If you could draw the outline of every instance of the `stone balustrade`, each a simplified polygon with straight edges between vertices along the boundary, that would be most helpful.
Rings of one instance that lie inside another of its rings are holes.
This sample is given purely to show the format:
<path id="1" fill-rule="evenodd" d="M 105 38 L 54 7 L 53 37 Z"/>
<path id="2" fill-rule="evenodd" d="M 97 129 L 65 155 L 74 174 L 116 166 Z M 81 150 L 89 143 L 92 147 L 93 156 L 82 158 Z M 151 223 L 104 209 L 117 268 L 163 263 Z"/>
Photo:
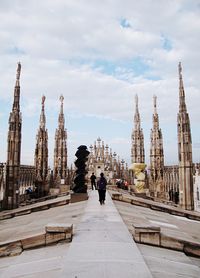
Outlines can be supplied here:
<path id="1" fill-rule="evenodd" d="M 25 250 L 35 248 L 47 246 L 53 244 L 55 244 L 61 241 L 66 242 L 70 242 L 72 241 L 73 231 L 73 225 L 71 224 L 48 224 L 45 228 L 45 232 L 40 234 L 35 234 L 31 236 L 14 241 L 8 242 L 4 242 L 0 244 L 0 257 L 19 255 L 20 254 Z"/>

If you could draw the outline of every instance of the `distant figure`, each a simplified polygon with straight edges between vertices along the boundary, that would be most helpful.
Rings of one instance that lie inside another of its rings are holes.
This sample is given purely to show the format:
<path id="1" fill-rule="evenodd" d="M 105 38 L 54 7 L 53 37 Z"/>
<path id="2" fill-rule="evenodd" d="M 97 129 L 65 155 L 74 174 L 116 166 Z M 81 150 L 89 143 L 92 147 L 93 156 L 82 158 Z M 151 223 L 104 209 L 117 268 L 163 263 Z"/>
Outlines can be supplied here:
<path id="1" fill-rule="evenodd" d="M 95 177 L 94 173 L 92 173 L 91 177 L 90 177 L 92 189 L 93 191 L 93 185 L 95 189 L 97 189 L 96 186 L 96 175 Z"/>
<path id="2" fill-rule="evenodd" d="M 175 204 L 178 204 L 179 202 L 179 192 L 177 191 L 175 191 Z"/>
<path id="3" fill-rule="evenodd" d="M 173 199 L 173 191 L 170 187 L 169 192 L 169 201 L 172 201 Z"/>
<path id="4" fill-rule="evenodd" d="M 103 173 L 101 173 L 100 176 L 100 178 L 97 183 L 97 187 L 99 194 L 99 201 L 101 205 L 105 203 L 105 199 L 106 191 L 107 180 L 105 178 Z"/>

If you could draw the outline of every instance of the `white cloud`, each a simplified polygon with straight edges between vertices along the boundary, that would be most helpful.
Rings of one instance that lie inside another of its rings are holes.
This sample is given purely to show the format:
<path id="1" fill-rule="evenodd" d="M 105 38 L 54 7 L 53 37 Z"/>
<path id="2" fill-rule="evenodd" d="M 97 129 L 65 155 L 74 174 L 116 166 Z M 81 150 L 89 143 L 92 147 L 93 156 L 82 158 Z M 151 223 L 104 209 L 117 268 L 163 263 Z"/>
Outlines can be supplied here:
<path id="1" fill-rule="evenodd" d="M 183 63 L 183 73 L 187 104 L 191 119 L 191 126 L 197 126 L 199 122 L 200 82 L 199 52 L 200 42 L 200 5 L 196 0 L 164 1 L 151 1 L 115 0 L 105 1 L 91 0 L 87 1 L 75 0 L 44 0 L 39 5 L 33 0 L 26 1 L 14 0 L 1 0 L 0 7 L 0 59 L 0 74 L 1 78 L 0 89 L 0 100 L 7 104 L 11 103 L 13 87 L 15 80 L 15 69 L 17 60 L 21 60 L 22 66 L 21 82 L 23 118 L 34 121 L 34 128 L 38 126 L 41 97 L 44 93 L 47 98 L 46 102 L 47 122 L 52 122 L 49 131 L 54 134 L 59 106 L 59 95 L 63 94 L 65 98 L 65 115 L 72 119 L 87 117 L 104 119 L 128 122 L 132 125 L 134 109 L 134 95 L 138 93 L 141 117 L 145 132 L 145 143 L 149 145 L 149 130 L 151 126 L 152 112 L 152 97 L 155 93 L 158 97 L 158 108 L 160 119 L 160 126 L 176 126 L 176 119 L 178 108 L 178 78 L 177 65 L 180 59 Z M 177 135 L 165 133 L 168 147 Z M 134 59 L 143 61 L 140 70 L 136 69 L 136 64 L 130 64 Z M 121 19 L 125 19 L 129 24 L 129 28 L 124 28 L 120 25 Z M 193 129 L 194 138 L 198 143 L 199 131 Z M 169 49 L 163 47 L 166 38 L 170 45 Z M 129 157 L 130 148 L 126 147 L 123 152 Z M 107 63 L 112 63 L 112 73 L 109 72 Z M 124 138 L 129 141 L 131 131 Z M 69 139 L 69 143 L 74 141 L 74 146 L 77 138 Z M 92 134 L 90 136 L 92 143 L 95 139 Z M 113 141 L 117 137 L 113 133 Z M 101 66 L 97 64 L 101 59 Z M 170 156 L 174 153 L 169 150 Z M 176 147 L 177 141 L 172 146 Z M 23 139 L 27 136 L 25 132 Z M 72 133 L 77 131 L 72 129 Z M 31 147 L 34 148 L 34 142 Z"/>

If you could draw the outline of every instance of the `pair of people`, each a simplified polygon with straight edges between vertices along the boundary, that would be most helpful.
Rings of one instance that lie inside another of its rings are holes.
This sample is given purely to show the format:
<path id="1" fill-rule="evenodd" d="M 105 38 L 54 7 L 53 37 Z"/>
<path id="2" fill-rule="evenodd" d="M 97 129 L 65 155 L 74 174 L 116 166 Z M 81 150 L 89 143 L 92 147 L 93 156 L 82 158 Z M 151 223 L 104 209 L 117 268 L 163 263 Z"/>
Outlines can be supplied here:
<path id="1" fill-rule="evenodd" d="M 96 177 L 93 172 L 91 178 L 90 176 L 92 188 L 93 191 L 93 187 L 94 185 L 95 189 L 99 189 L 98 190 L 99 196 L 99 201 L 101 205 L 105 203 L 105 199 L 106 191 L 107 180 L 105 178 L 103 173 L 100 174 L 100 178 L 97 183 L 97 188 L 96 188 L 96 184 L 95 179 L 96 181 Z"/>

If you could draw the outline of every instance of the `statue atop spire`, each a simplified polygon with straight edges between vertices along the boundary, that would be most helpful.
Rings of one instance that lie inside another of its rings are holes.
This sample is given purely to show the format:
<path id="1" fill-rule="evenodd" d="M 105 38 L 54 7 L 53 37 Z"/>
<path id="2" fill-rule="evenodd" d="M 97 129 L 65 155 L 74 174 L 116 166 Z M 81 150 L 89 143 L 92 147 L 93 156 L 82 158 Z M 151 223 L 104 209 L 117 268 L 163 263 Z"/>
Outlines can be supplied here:
<path id="1" fill-rule="evenodd" d="M 64 98 L 62 94 L 60 97 L 61 106 L 60 109 L 60 114 L 63 114 L 63 108 Z"/>
<path id="2" fill-rule="evenodd" d="M 63 95 L 60 96 L 61 105 L 63 108 L 63 103 L 64 99 Z"/>
<path id="3" fill-rule="evenodd" d="M 153 97 L 154 113 L 155 114 L 157 114 L 157 97 L 155 94 Z"/>
<path id="4" fill-rule="evenodd" d="M 182 79 L 182 69 L 181 62 L 179 62 L 178 66 L 179 76 L 179 80 Z"/>
<path id="5" fill-rule="evenodd" d="M 20 108 L 20 82 L 19 84 L 21 69 L 21 65 L 19 61 L 17 65 L 16 80 L 14 92 L 14 97 L 13 108 L 13 112 L 14 110 L 16 111 L 18 110 L 19 112 Z"/>
<path id="6" fill-rule="evenodd" d="M 20 78 L 21 68 L 21 64 L 19 61 L 18 63 L 17 70 L 16 79 L 18 82 Z"/>
<path id="7" fill-rule="evenodd" d="M 138 106 L 138 95 L 136 93 L 135 97 L 135 101 L 136 109 L 136 113 L 139 113 Z"/>
<path id="8" fill-rule="evenodd" d="M 42 106 L 40 118 L 40 128 L 45 129 L 46 120 L 45 113 L 45 102 L 46 98 L 43 94 L 42 99 L 41 103 L 42 105 Z"/>
<path id="9" fill-rule="evenodd" d="M 134 119 L 135 129 L 140 129 L 140 117 L 138 105 L 138 96 L 136 93 L 135 98 L 135 112 Z"/>
<path id="10" fill-rule="evenodd" d="M 59 127 L 62 129 L 64 129 L 65 120 L 64 119 L 63 107 L 64 99 L 63 95 L 61 95 L 60 98 L 59 97 L 61 103 L 60 108 L 60 112 L 58 122 L 59 120 Z"/>

